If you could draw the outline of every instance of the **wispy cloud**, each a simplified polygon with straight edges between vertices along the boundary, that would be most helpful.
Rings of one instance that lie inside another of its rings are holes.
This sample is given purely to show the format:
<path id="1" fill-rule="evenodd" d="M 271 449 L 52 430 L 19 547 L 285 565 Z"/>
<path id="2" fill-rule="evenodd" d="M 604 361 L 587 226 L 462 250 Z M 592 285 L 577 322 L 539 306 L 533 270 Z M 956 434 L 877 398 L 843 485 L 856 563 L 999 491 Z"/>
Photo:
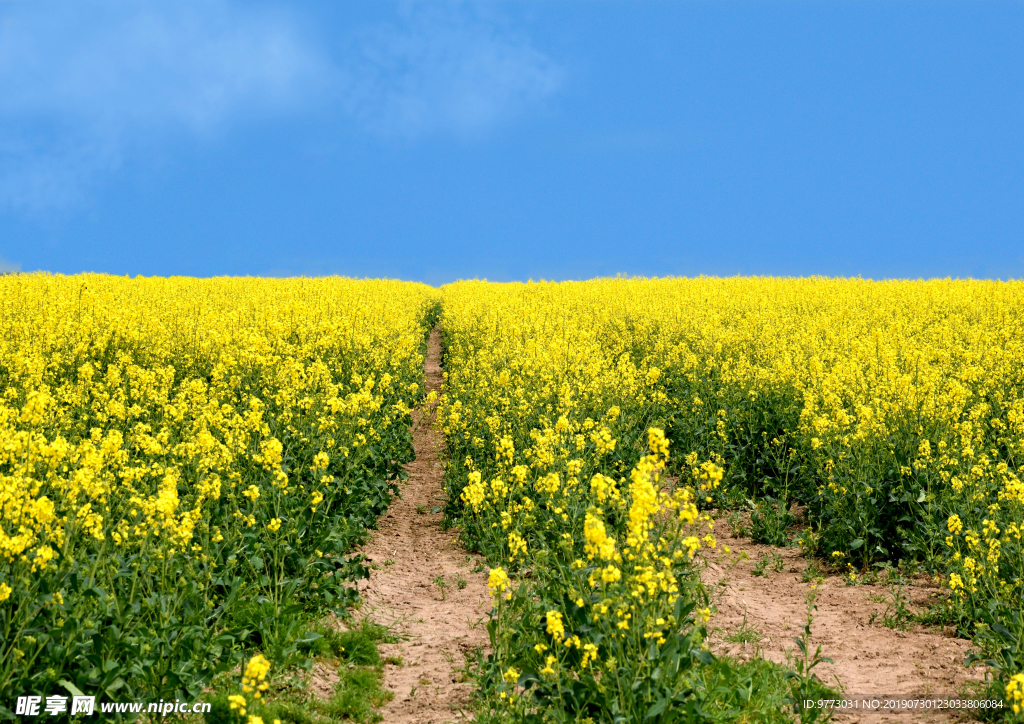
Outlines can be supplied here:
<path id="1" fill-rule="evenodd" d="M 87 201 L 93 184 L 164 137 L 182 133 L 201 139 L 217 135 L 237 119 L 259 119 L 269 113 L 333 107 L 351 119 L 361 132 L 383 139 L 409 140 L 431 135 L 475 136 L 534 109 L 559 89 L 565 71 L 502 17 L 499 6 L 478 2 L 416 2 L 400 5 L 391 22 L 325 30 L 317 38 L 301 29 L 314 24 L 288 10 L 233 0 L 79 0 L 72 4 L 43 0 L 0 2 L 0 210 L 39 210 L 75 206 Z"/>
<path id="2" fill-rule="evenodd" d="M 296 103 L 323 78 L 324 63 L 303 41 L 286 15 L 232 4 L 224 0 L 161 3 L 91 0 L 72 4 L 44 2 L 11 2 L 0 4 L 0 205 L 31 208 L 73 204 L 93 176 L 117 167 L 125 151 L 138 137 L 155 131 L 181 130 L 201 134 L 213 133 L 227 120 L 243 111 L 284 109 Z"/>
<path id="3" fill-rule="evenodd" d="M 342 73 L 344 107 L 366 130 L 378 136 L 413 138 L 438 132 L 473 136 L 534 107 L 556 92 L 564 81 L 565 70 L 502 19 L 494 6 L 468 2 L 420 2 L 405 4 L 398 21 L 360 30 L 352 39 Z"/>

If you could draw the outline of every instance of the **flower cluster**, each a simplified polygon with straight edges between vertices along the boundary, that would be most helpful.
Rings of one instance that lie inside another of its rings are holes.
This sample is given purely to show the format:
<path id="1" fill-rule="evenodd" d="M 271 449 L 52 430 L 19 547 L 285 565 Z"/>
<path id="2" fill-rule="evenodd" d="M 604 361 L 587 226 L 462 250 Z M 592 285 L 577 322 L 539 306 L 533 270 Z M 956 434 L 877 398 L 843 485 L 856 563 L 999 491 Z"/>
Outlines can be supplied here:
<path id="1" fill-rule="evenodd" d="M 246 667 L 241 681 L 242 685 L 242 691 L 245 693 L 252 693 L 258 700 L 269 687 L 269 682 L 266 681 L 266 677 L 271 667 L 270 663 L 262 654 L 258 654 L 251 658 Z"/>
<path id="2" fill-rule="evenodd" d="M 1024 708 L 1024 673 L 1013 675 L 1010 679 L 1006 686 L 1005 692 L 1006 700 L 1012 707 L 1014 713 L 1019 714 Z"/>

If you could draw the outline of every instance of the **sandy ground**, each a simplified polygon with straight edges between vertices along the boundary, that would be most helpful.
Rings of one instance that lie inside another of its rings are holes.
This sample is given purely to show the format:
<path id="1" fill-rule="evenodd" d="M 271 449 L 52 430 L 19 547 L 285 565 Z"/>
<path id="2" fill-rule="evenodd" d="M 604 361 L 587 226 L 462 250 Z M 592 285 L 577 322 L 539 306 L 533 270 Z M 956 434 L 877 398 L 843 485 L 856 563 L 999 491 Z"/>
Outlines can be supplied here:
<path id="1" fill-rule="evenodd" d="M 822 680 L 834 684 L 837 676 L 847 699 L 955 699 L 966 679 L 982 677 L 982 670 L 962 666 L 971 642 L 953 637 L 951 632 L 912 624 L 908 631 L 893 630 L 882 624 L 890 594 L 887 585 L 847 585 L 840 576 L 828 576 L 816 586 L 818 607 L 812 626 L 812 648 L 822 645 L 822 655 L 833 659 L 834 665 L 824 664 L 814 670 Z M 711 620 L 716 651 L 742 657 L 755 655 L 755 645 L 728 643 L 725 639 L 746 624 L 761 634 L 760 648 L 766 658 L 784 664 L 787 652 L 796 648 L 793 639 L 801 634 L 806 618 L 806 596 L 812 585 L 801 580 L 808 563 L 796 548 L 776 548 L 754 544 L 747 538 L 733 538 L 723 520 L 715 526 L 718 548 L 709 558 L 703 581 L 716 587 L 718 613 Z M 930 711 L 920 710 L 840 712 L 836 722 L 946 722 L 966 720 L 966 714 L 950 710 Z M 938 588 L 925 579 L 917 579 L 903 589 L 917 608 L 938 594 Z M 782 558 L 782 571 L 769 570 L 767 578 L 752 574 L 757 560 L 768 553 Z M 733 553 L 724 553 L 727 545 Z"/>
<path id="2" fill-rule="evenodd" d="M 362 552 L 374 563 L 369 580 L 360 582 L 362 613 L 377 622 L 393 626 L 404 641 L 380 646 L 383 657 L 401 657 L 401 664 L 385 665 L 385 686 L 394 693 L 394 698 L 382 711 L 385 723 L 412 722 L 427 724 L 463 720 L 471 714 L 472 683 L 464 680 L 465 655 L 488 641 L 484 626 L 491 603 L 486 586 L 487 575 L 479 560 L 457 545 L 454 531 L 442 532 L 439 507 L 443 505 L 443 468 L 437 456 L 441 448 L 440 433 L 433 429 L 432 410 L 420 409 L 415 412 L 414 442 L 416 459 L 405 467 L 410 476 Z M 427 390 L 440 390 L 440 334 L 436 329 L 431 333 L 425 366 Z M 441 575 L 445 583 L 443 592 L 436 579 Z"/>

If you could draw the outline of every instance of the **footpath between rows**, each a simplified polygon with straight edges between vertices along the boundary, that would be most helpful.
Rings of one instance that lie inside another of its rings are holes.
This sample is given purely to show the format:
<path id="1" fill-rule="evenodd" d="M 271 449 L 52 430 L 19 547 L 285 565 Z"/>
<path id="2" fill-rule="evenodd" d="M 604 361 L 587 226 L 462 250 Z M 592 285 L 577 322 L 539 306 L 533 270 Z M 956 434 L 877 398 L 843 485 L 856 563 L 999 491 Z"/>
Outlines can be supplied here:
<path id="1" fill-rule="evenodd" d="M 439 458 L 443 440 L 433 424 L 434 410 L 425 403 L 414 412 L 414 443 L 416 459 L 405 467 L 409 477 L 401 487 L 401 497 L 395 500 L 362 552 L 372 563 L 370 577 L 359 584 L 364 616 L 391 627 L 401 641 L 380 646 L 382 659 L 397 662 L 386 664 L 384 685 L 395 696 L 381 711 L 386 723 L 438 724 L 461 719 L 460 710 L 470 717 L 473 686 L 464 675 L 465 655 L 488 642 L 485 625 L 491 604 L 486 585 L 487 575 L 481 560 L 460 548 L 452 531 L 442 530 L 443 468 Z M 441 392 L 440 333 L 436 328 L 430 334 L 424 375 L 427 391 Z"/>

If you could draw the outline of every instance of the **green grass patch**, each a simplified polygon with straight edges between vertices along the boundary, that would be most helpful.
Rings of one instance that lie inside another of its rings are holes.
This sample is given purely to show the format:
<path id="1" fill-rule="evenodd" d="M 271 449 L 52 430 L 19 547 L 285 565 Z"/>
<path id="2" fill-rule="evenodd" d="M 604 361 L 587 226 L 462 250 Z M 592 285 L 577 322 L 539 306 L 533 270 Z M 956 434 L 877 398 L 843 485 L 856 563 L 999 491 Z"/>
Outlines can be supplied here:
<path id="1" fill-rule="evenodd" d="M 251 715 L 260 717 L 265 724 L 273 724 L 277 719 L 283 724 L 324 724 L 347 721 L 363 724 L 381 721 L 379 709 L 394 696 L 383 687 L 383 669 L 385 664 L 378 647 L 378 643 L 392 643 L 400 640 L 389 628 L 364 619 L 350 629 L 339 631 L 323 620 L 312 628 L 318 637 L 304 644 L 303 652 L 313 664 L 306 670 L 294 667 L 273 673 L 270 679 L 271 686 L 259 700 L 250 694 L 243 693 L 237 676 L 224 676 L 214 683 L 214 695 L 204 699 L 211 702 L 212 708 L 202 719 L 194 718 L 207 724 L 237 724 Z M 308 687 L 310 672 L 318 664 L 337 671 L 338 678 L 330 695 L 325 697 L 315 695 Z M 232 709 L 230 696 L 242 694 L 246 701 L 246 716 L 240 718 L 238 708 Z"/>
<path id="2" fill-rule="evenodd" d="M 794 691 L 791 670 L 784 666 L 759 658 L 741 662 L 718 656 L 711 665 L 700 669 L 700 683 L 708 694 L 705 704 L 705 712 L 710 720 L 740 724 L 788 724 L 799 721 L 800 707 Z M 806 690 L 814 693 L 812 699 L 841 698 L 839 691 L 812 677 Z M 804 720 L 811 721 L 807 716 L 810 712 L 805 712 Z"/>

